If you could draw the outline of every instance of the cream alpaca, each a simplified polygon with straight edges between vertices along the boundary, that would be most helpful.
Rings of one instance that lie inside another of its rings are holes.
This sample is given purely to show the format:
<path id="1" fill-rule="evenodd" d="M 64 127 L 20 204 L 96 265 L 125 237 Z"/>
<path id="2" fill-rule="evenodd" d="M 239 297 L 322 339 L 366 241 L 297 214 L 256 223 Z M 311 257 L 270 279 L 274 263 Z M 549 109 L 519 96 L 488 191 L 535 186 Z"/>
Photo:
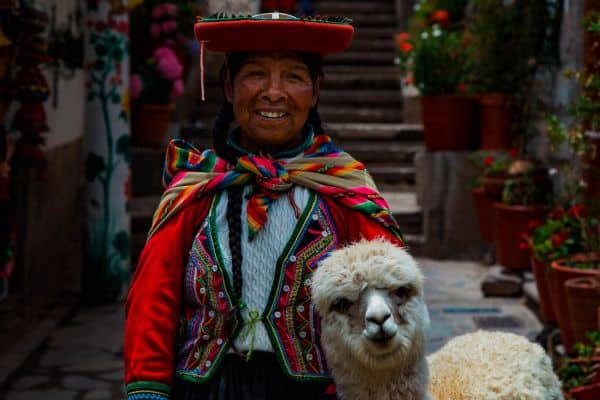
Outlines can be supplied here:
<path id="1" fill-rule="evenodd" d="M 313 300 L 322 317 L 322 342 L 342 400 L 428 400 L 427 388 L 429 380 L 429 392 L 433 400 L 549 400 L 562 399 L 559 382 L 553 372 L 548 358 L 540 347 L 516 335 L 497 332 L 480 332 L 455 338 L 430 358 L 429 368 L 425 356 L 426 331 L 429 325 L 429 317 L 423 298 L 423 277 L 415 261 L 405 250 L 383 241 L 364 241 L 333 252 L 315 272 L 312 289 Z"/>

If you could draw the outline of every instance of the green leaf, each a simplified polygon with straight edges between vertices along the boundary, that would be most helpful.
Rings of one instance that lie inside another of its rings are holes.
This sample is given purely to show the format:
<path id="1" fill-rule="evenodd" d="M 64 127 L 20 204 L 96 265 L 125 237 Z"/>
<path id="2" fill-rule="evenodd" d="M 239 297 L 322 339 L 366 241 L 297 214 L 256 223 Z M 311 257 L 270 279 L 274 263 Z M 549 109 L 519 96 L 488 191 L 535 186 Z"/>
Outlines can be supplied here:
<path id="1" fill-rule="evenodd" d="M 122 156 L 128 164 L 130 164 L 131 158 L 131 147 L 130 136 L 126 134 L 122 134 L 124 135 L 120 136 L 116 143 L 116 153 Z"/>
<path id="2" fill-rule="evenodd" d="M 85 172 L 88 182 L 94 181 L 102 172 L 106 170 L 106 164 L 104 158 L 94 153 L 90 152 L 87 158 L 85 168 Z"/>
<path id="3" fill-rule="evenodd" d="M 122 259 L 126 259 L 129 257 L 130 247 L 130 243 L 129 234 L 124 230 L 117 233 L 114 238 L 113 243 L 114 248 L 118 251 L 119 254 Z"/>

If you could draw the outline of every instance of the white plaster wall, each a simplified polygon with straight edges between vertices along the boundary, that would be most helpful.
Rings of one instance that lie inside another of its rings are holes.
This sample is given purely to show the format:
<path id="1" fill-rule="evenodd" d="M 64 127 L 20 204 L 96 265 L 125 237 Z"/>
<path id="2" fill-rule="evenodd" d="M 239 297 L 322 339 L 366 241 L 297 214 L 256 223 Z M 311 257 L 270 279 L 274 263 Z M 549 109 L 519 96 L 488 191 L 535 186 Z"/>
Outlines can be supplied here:
<path id="1" fill-rule="evenodd" d="M 52 95 L 44 105 L 47 113 L 47 121 L 50 131 L 46 133 L 47 142 L 45 149 L 50 150 L 83 137 L 85 120 L 85 74 L 83 70 L 78 70 L 71 79 L 59 78 L 58 83 L 58 100 L 56 109 L 52 104 Z M 56 89 L 52 84 L 52 75 L 51 71 L 44 71 L 49 84 L 51 93 L 54 93 Z"/>
<path id="2" fill-rule="evenodd" d="M 52 66 L 45 66 L 43 71 L 48 83 L 51 95 L 44 105 L 47 115 L 47 121 L 50 131 L 45 134 L 47 140 L 45 149 L 49 150 L 82 138 L 84 133 L 85 113 L 85 74 L 83 70 L 76 70 L 72 76 L 68 77 L 63 74 L 59 74 L 58 87 L 54 87 Z M 77 0 L 38 0 L 40 5 L 50 14 L 54 4 L 56 8 L 56 27 L 66 25 L 69 13 L 74 12 Z M 57 107 L 53 107 L 53 96 L 57 93 Z"/>

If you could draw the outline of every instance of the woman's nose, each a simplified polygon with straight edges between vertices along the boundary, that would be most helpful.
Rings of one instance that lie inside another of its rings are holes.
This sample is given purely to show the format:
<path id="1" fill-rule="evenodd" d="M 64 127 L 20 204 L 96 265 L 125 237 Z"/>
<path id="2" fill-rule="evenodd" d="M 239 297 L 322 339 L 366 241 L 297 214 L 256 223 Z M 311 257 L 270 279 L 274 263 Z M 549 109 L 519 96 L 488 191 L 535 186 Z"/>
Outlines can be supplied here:
<path id="1" fill-rule="evenodd" d="M 282 80 L 277 76 L 270 76 L 265 82 L 265 86 L 262 93 L 263 99 L 272 103 L 277 102 L 285 98 L 285 92 Z"/>

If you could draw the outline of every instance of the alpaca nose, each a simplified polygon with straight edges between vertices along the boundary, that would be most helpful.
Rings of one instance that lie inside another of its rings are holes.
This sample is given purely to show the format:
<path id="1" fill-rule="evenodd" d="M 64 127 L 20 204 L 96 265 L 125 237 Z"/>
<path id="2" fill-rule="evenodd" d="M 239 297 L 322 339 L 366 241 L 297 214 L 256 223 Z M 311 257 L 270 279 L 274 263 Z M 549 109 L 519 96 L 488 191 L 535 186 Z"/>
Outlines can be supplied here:
<path id="1" fill-rule="evenodd" d="M 391 313 L 387 310 L 380 310 L 369 314 L 365 316 L 367 321 L 375 324 L 382 325 L 391 317 Z"/>
<path id="2" fill-rule="evenodd" d="M 369 299 L 368 305 L 365 314 L 365 319 L 367 323 L 375 324 L 381 326 L 391 317 L 391 311 L 388 305 L 383 297 L 378 293 L 374 293 Z"/>

